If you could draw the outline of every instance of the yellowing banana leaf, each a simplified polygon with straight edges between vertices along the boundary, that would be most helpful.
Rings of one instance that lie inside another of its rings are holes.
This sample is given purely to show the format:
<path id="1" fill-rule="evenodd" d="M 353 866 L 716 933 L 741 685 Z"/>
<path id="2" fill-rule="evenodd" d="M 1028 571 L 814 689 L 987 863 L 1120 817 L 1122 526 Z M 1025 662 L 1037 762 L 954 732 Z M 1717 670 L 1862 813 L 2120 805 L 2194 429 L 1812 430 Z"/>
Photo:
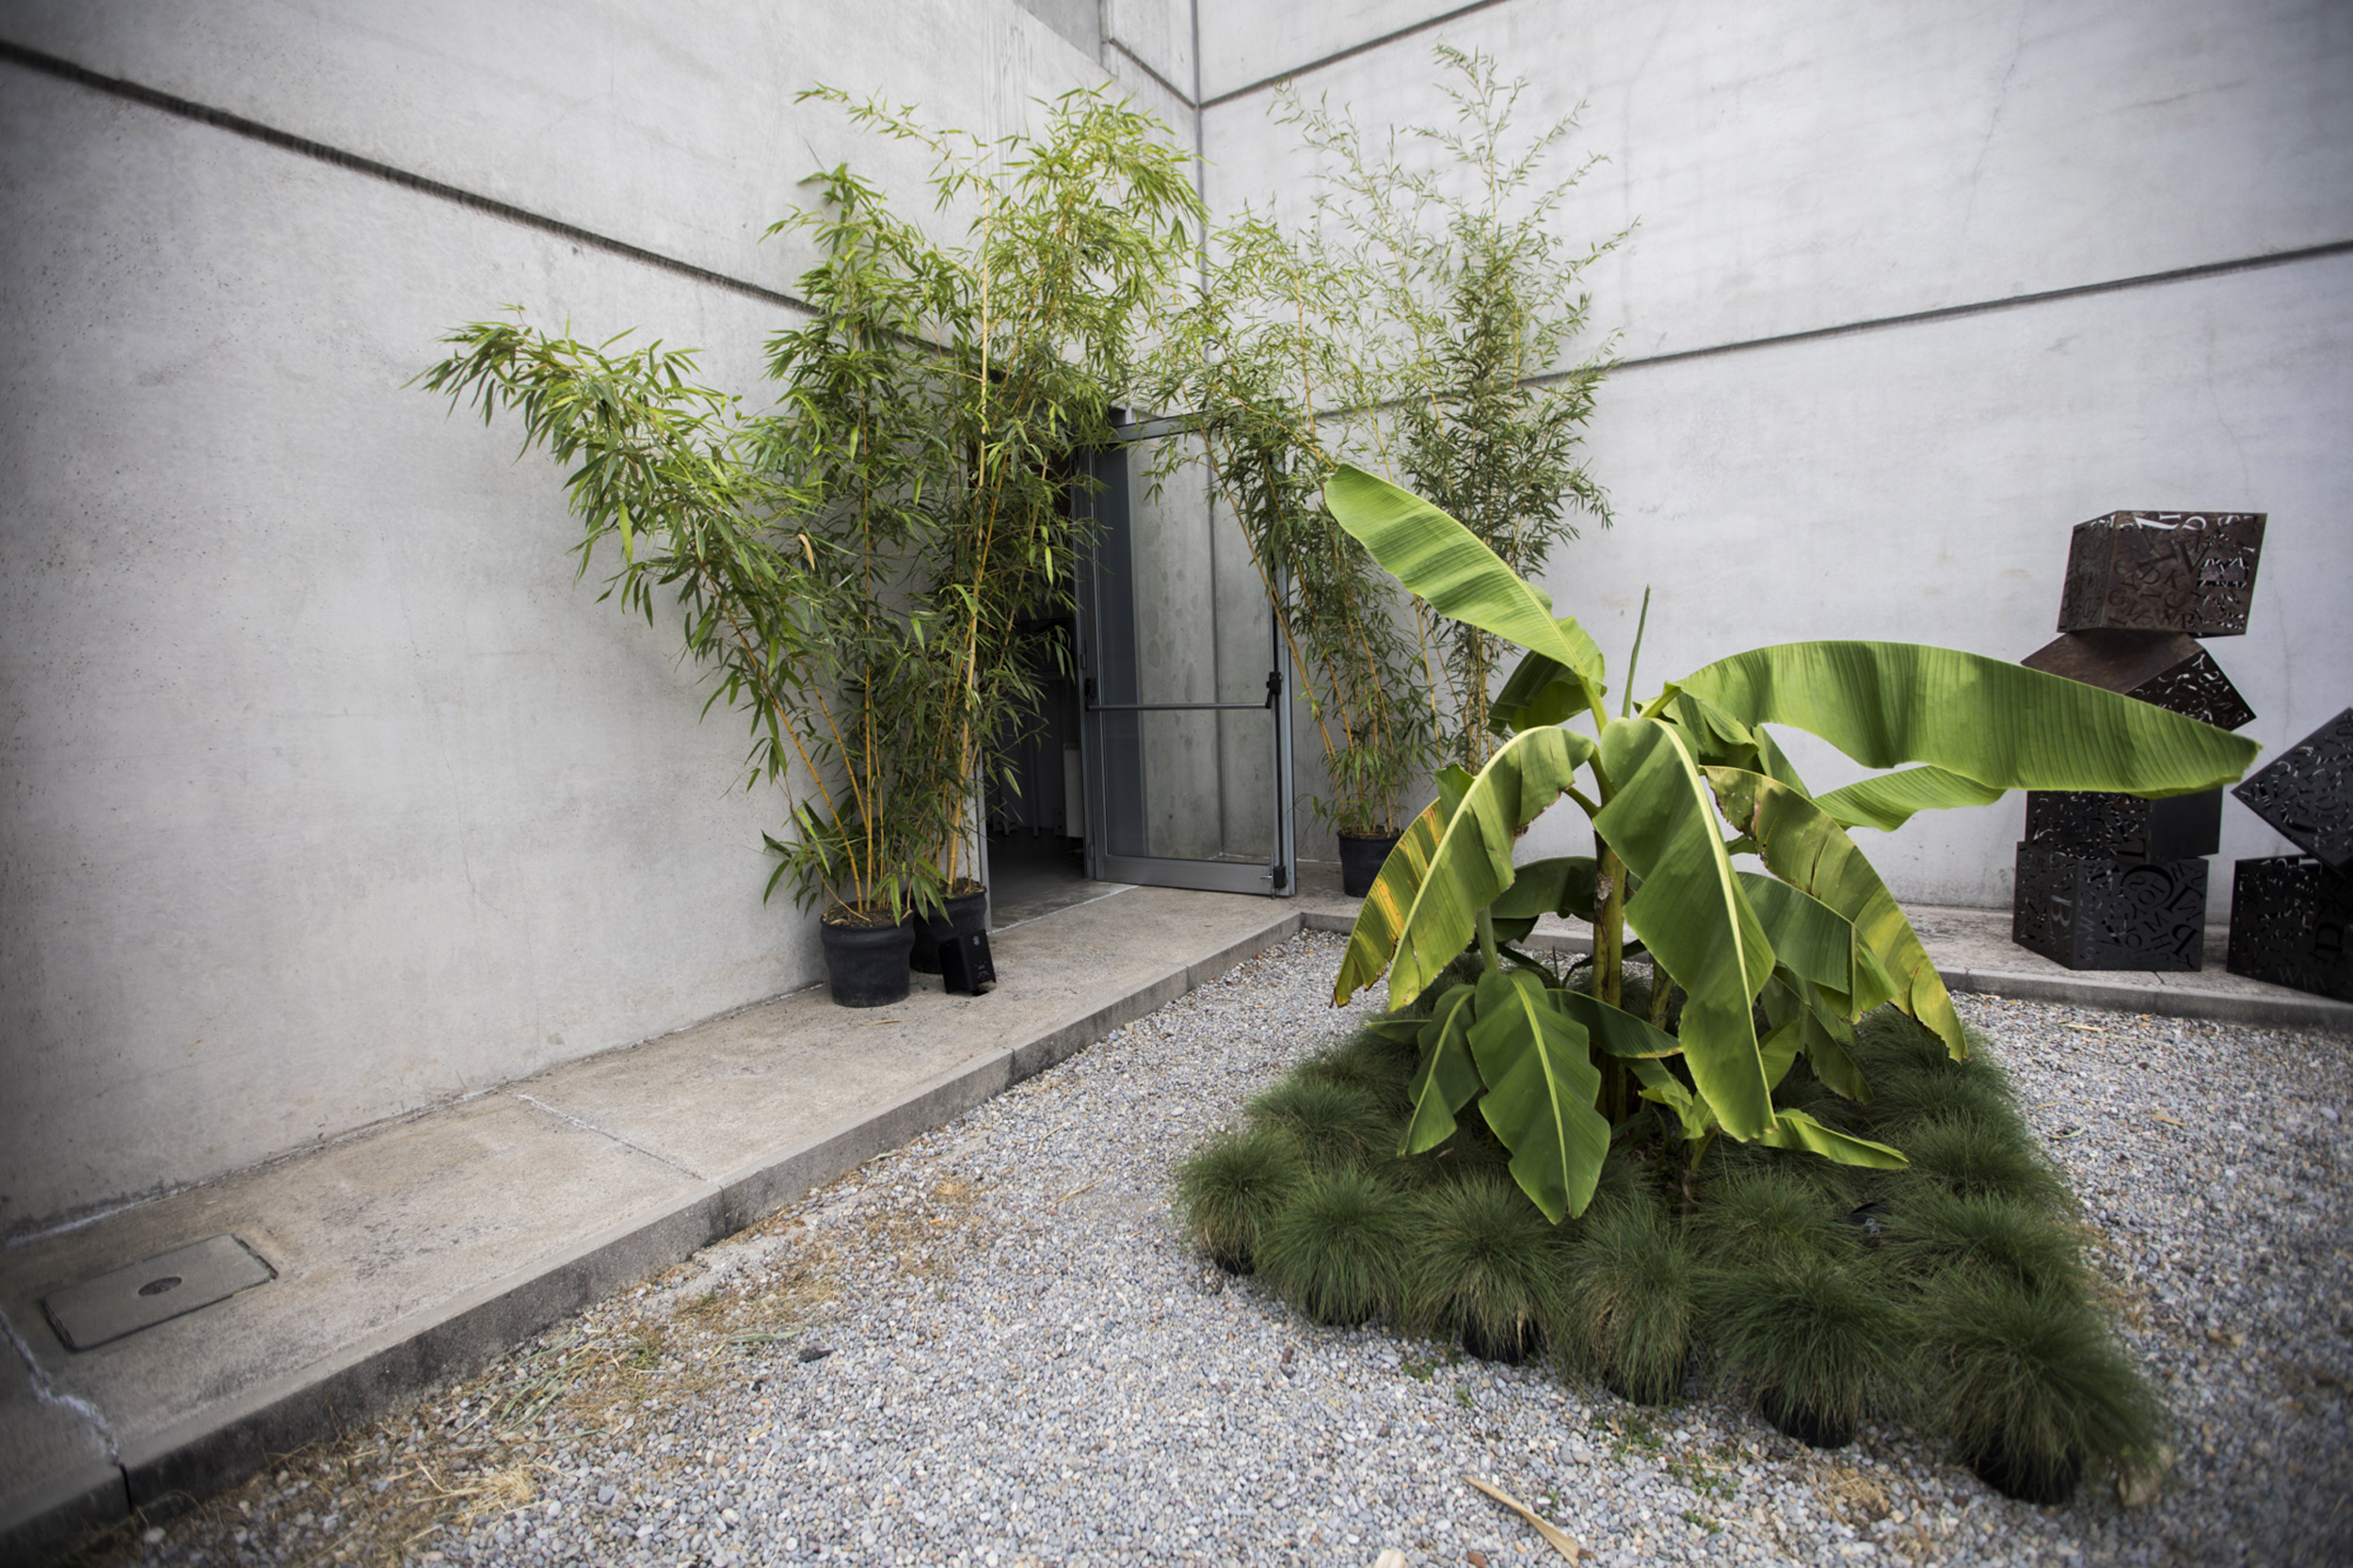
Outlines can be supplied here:
<path id="1" fill-rule="evenodd" d="M 1925 762 L 1991 788 L 2113 791 L 2157 797 L 2202 791 L 2237 779 L 2260 749 L 2257 743 L 2141 701 L 2017 664 L 1952 649 L 1899 643 L 1825 641 L 1780 645 L 1736 655 L 1688 676 L 1673 688 L 1699 696 L 1744 725 L 1787 724 L 1817 735 L 1870 767 Z"/>
<path id="2" fill-rule="evenodd" d="M 1552 992 L 1555 1003 L 1586 1029 L 1591 1043 L 1611 1056 L 1628 1059 L 1657 1059 L 1680 1053 L 1680 1041 L 1634 1014 L 1582 992 L 1561 989 Z"/>
<path id="3" fill-rule="evenodd" d="M 1955 1061 L 1967 1056 L 1966 1039 L 1945 985 L 1908 920 L 1869 863 L 1838 824 L 1801 792 L 1757 774 L 1732 768 L 1710 768 L 1706 776 L 1727 820 L 1748 838 L 1775 875 L 1816 897 L 1849 920 L 1882 969 L 1894 1002 L 1941 1037 Z"/>
<path id="4" fill-rule="evenodd" d="M 1524 582 L 1467 529 L 1427 501 L 1351 465 L 1342 464 L 1324 484 L 1325 503 L 1344 530 L 1363 543 L 1382 567 L 1442 615 L 1472 625 L 1550 659 L 1574 673 L 1586 691 L 1586 707 L 1600 708 L 1606 690 L 1604 659 L 1596 644 L 1573 619 L 1555 619 L 1546 599 Z"/>
<path id="5" fill-rule="evenodd" d="M 1594 819 L 1595 831 L 1643 881 L 1625 907 L 1626 923 L 1640 934 L 1652 955 L 1688 994 L 1678 1034 L 1686 1061 L 1701 1094 L 1735 1138 L 1751 1139 L 1771 1125 L 1772 1112 L 1753 1026 L 1753 1000 L 1772 972 L 1775 955 L 1726 854 L 1709 789 L 1673 729 L 1652 719 L 1633 718 L 1612 722 L 1602 734 L 1602 766 L 1615 785 L 1615 796 Z"/>
<path id="6" fill-rule="evenodd" d="M 1997 802 L 2007 792 L 2002 788 L 1986 785 L 1939 767 L 1915 767 L 1865 779 L 1815 797 L 1816 804 L 1843 827 L 1866 826 L 1892 832 L 1920 810 L 1981 806 Z"/>
<path id="7" fill-rule="evenodd" d="M 1409 855 L 1405 840 L 1393 851 L 1359 912 L 1335 996 L 1340 1003 L 1389 964 L 1391 1006 L 1402 1006 L 1418 995 L 1472 939 L 1476 915 L 1514 881 L 1512 850 L 1514 833 L 1555 801 L 1593 752 L 1593 743 L 1574 732 L 1551 726 L 1519 734 L 1500 747 L 1477 776 L 1442 831 L 1429 811 L 1408 832 L 1417 848 Z M 1434 837 L 1426 852 L 1419 848 L 1426 822 Z"/>
<path id="8" fill-rule="evenodd" d="M 1785 1109 L 1780 1112 L 1776 1127 L 1759 1140 L 1769 1146 L 1809 1151 L 1838 1163 L 1876 1169 L 1901 1169 L 1909 1164 L 1905 1155 L 1889 1145 L 1855 1137 L 1823 1126 L 1802 1112 Z"/>
<path id="9" fill-rule="evenodd" d="M 1469 1045 L 1488 1091 L 1481 1103 L 1481 1116 L 1513 1155 L 1510 1170 L 1524 1192 L 1556 1224 L 1569 1213 L 1581 1213 L 1592 1198 L 1609 1144 L 1609 1125 L 1593 1105 L 1601 1084 L 1584 1028 L 1557 1008 L 1539 977 L 1524 970 L 1508 974 L 1490 971 L 1478 984 L 1478 1018 L 1469 1031 Z"/>
<path id="10" fill-rule="evenodd" d="M 1476 987 L 1461 984 L 1441 994 L 1419 1036 L 1423 1060 L 1411 1083 L 1412 1112 L 1399 1152 L 1401 1156 L 1418 1154 L 1439 1145 L 1457 1129 L 1456 1114 L 1481 1090 L 1481 1080 L 1468 1049 L 1468 1031 L 1476 1016 Z"/>

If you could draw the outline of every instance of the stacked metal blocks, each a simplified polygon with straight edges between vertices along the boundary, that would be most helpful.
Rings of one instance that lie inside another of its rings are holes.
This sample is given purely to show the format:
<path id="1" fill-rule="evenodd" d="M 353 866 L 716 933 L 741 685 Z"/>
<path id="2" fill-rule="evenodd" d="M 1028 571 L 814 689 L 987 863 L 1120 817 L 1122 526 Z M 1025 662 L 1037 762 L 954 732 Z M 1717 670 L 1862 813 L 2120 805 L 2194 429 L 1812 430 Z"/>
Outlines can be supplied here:
<path id="1" fill-rule="evenodd" d="M 2102 687 L 2233 730 L 2256 716 L 2197 638 L 2244 634 L 2265 520 L 2263 513 L 2118 511 L 2078 525 L 2073 533 L 2057 640 L 2021 662 L 2028 667 Z M 2198 970 L 2202 965 L 2209 856 L 2218 849 L 2221 799 L 2218 791 L 2163 800 L 2086 792 L 2029 792 L 2025 837 L 2017 847 L 2012 940 L 2072 969 Z"/>
<path id="2" fill-rule="evenodd" d="M 2345 1000 L 2353 1000 L 2353 952 L 2347 946 L 2347 928 L 2353 924 L 2353 708 L 2348 708 L 2233 790 L 2235 797 L 2307 854 L 2240 860 L 2236 862 L 2228 961 L 2232 972 Z"/>

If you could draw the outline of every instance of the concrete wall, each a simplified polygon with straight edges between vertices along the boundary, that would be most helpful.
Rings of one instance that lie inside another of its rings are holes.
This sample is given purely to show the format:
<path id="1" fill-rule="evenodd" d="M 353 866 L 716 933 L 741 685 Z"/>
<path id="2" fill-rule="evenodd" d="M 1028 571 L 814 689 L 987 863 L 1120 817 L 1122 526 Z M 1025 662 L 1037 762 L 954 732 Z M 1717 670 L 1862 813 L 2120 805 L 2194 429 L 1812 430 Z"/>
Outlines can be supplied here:
<path id="1" fill-rule="evenodd" d="M 1592 450 L 1622 524 L 1562 553 L 1550 586 L 1621 654 L 1644 584 L 1659 589 L 1645 665 L 1654 680 L 1743 645 L 1812 634 L 1904 635 L 2016 657 L 2048 637 L 2069 524 L 2112 506 L 2259 506 L 2274 516 L 2251 636 L 2215 647 L 2280 744 L 2353 701 L 2348 490 L 2353 264 L 2345 252 L 2233 271 L 2229 264 L 2353 239 L 2353 12 L 2320 3 L 1682 7 L 1503 0 L 1428 30 L 1444 0 L 1273 7 L 1182 0 L 876 0 L 872 5 L 368 4 L 223 0 L 201 8 L 0 0 L 0 41 L 174 99 L 164 106 L 0 58 L 0 527 L 12 567 L 0 584 L 0 1235 L 177 1184 L 809 982 L 817 972 L 807 918 L 758 902 L 775 794 L 733 792 L 742 731 L 694 717 L 702 691 L 665 627 L 633 626 L 572 578 L 559 474 L 401 384 L 431 359 L 437 332 L 517 301 L 537 320 L 707 345 L 711 378 L 757 396 L 756 353 L 806 257 L 758 237 L 810 169 L 847 158 L 908 192 L 921 166 L 792 95 L 821 79 L 994 136 L 1018 127 L 1031 98 L 1108 79 L 1206 145 L 1213 201 L 1296 195 L 1298 168 L 1257 84 L 1283 72 L 1370 119 L 1433 120 L 1430 43 L 1489 49 L 1534 82 L 1532 114 L 1591 103 L 1583 145 L 1609 153 L 1569 219 L 1583 235 L 1641 226 L 1591 282 L 1628 363 L 1604 391 Z M 1907 896 L 2000 903 L 2016 804 L 1908 828 L 1881 856 Z M 1217 683 L 1256 685 L 1257 654 L 1221 618 Z M 1236 814 L 1220 837 L 1258 833 L 1240 761 L 1219 761 Z M 2278 847 L 2233 808 L 2227 856 Z M 314 145 L 306 152 L 206 121 L 225 113 Z M 2086 288 L 2201 266 L 2207 274 L 2088 294 Z M 1242 563 L 1220 547 L 1205 580 L 1229 587 Z"/>
<path id="2" fill-rule="evenodd" d="M 703 689 L 667 625 L 634 624 L 575 580 L 559 471 L 402 384 L 436 357 L 436 334 L 509 304 L 598 338 L 629 327 L 707 350 L 710 378 L 758 398 L 758 346 L 795 313 L 760 291 L 788 291 L 805 258 L 759 237 L 811 169 L 849 157 L 926 210 L 917 160 L 792 97 L 813 81 L 920 103 L 934 120 L 998 136 L 1021 126 L 1031 99 L 1112 79 L 1166 113 L 1177 102 L 1140 64 L 1190 84 L 1190 10 L 1122 0 L 1097 59 L 1009 0 L 832 6 L 224 2 L 206 6 L 0 4 L 0 40 L 184 101 L 179 113 L 0 58 L 0 532 L 12 566 L 0 583 L 0 1235 L 229 1170 L 331 1134 L 810 983 L 819 974 L 810 919 L 760 898 L 779 796 L 736 790 L 744 732 L 725 712 L 696 723 Z M 712 281 L 202 121 L 214 110 L 720 276 Z"/>
<path id="3" fill-rule="evenodd" d="M 1252 85 L 1282 72 L 1369 125 L 1441 121 L 1431 45 L 1483 50 L 1531 83 L 1523 112 L 1535 124 L 1587 104 L 1576 150 L 1605 154 L 1565 216 L 1580 239 L 1638 225 L 1624 248 L 1589 271 L 1596 327 L 1629 362 L 1601 391 L 1589 453 L 1620 522 L 1559 553 L 1547 585 L 1622 664 L 1644 586 L 1656 587 L 1640 689 L 1745 647 L 1806 637 L 1858 635 L 1933 642 L 2016 659 L 2052 637 L 2070 526 L 2109 508 L 2233 507 L 2272 514 L 2249 634 L 2211 648 L 2262 716 L 2249 730 L 2272 746 L 2292 743 L 2353 700 L 2353 255 L 2344 249 L 2234 271 L 2232 264 L 2353 241 L 2353 8 L 2323 0 L 2047 0 L 2035 4 L 1679 6 L 1507 0 L 1366 49 L 1357 46 L 1457 8 L 1393 0 L 1289 9 L 1203 0 L 1205 137 L 1214 205 L 1270 201 L 1295 214 L 1307 168 Z M 1903 897 L 1981 905 L 2006 904 L 2022 803 L 1926 818 L 1869 847 Z M 2285 852 L 2284 842 L 2231 804 L 2217 887 L 2228 888 L 2228 857 Z M 1853 776 L 1841 758 L 1795 745 L 1817 789 Z M 2212 274 L 2090 293 L 2096 286 L 2200 267 Z M 1531 837 L 1529 854 L 1567 847 L 1558 827 Z M 1868 327 L 1890 317 L 1954 310 L 1955 318 Z"/>

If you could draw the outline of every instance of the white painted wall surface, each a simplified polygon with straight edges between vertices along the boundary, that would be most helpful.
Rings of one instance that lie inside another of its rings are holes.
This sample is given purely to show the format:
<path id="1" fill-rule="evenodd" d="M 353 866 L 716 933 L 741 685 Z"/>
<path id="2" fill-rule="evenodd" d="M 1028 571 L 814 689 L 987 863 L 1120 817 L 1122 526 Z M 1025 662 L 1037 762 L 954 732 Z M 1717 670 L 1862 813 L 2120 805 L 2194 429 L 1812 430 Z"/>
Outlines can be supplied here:
<path id="1" fill-rule="evenodd" d="M 1637 224 L 1624 247 L 1588 271 L 1596 328 L 1630 363 L 1601 390 L 1588 452 L 1620 522 L 1558 552 L 1546 584 L 1622 664 L 1644 585 L 1657 587 L 1640 690 L 1741 648 L 1825 635 L 1901 638 L 2017 659 L 2053 637 L 2070 526 L 2111 508 L 2245 508 L 2272 514 L 2249 634 L 2210 648 L 2262 716 L 2248 730 L 2273 747 L 2296 742 L 2353 699 L 2353 255 L 2340 253 L 2266 267 L 1654 364 L 1644 360 L 2353 241 L 2353 9 L 2321 0 L 2073 0 L 2024 4 L 1683 6 L 1507 0 L 1343 58 L 1342 11 L 1371 36 L 1455 9 L 1441 4 L 1274 9 L 1204 0 L 1210 94 L 1280 72 L 1365 125 L 1443 122 L 1431 46 L 1482 50 L 1529 81 L 1528 124 L 1586 107 L 1573 151 L 1603 154 L 1565 215 L 1569 233 L 1589 240 Z M 1922 818 L 1873 850 L 1901 897 L 2004 906 L 2024 804 Z M 1209 195 L 1222 210 L 1266 201 L 1297 215 L 1308 166 L 1256 91 L 1208 109 Z M 2231 858 L 2289 849 L 2249 813 L 2229 803 L 2210 913 L 2227 913 Z M 1845 760 L 1797 739 L 1817 788 L 1853 776 Z M 1565 820 L 1531 834 L 1525 854 L 1566 852 Z"/>
<path id="2" fill-rule="evenodd" d="M 575 581 L 561 472 L 505 421 L 487 431 L 403 383 L 435 358 L 438 333 L 511 303 L 597 338 L 628 327 L 706 349 L 709 378 L 758 400 L 760 344 L 796 317 L 780 306 L 0 60 L 0 1235 L 238 1167 L 312 1140 L 683 1024 L 819 978 L 812 920 L 760 897 L 780 796 L 737 790 L 745 732 L 725 711 L 696 723 L 704 690 L 666 623 L 648 630 Z M 205 7 L 0 5 L 0 39 L 742 280 L 789 292 L 802 259 L 759 238 L 811 168 L 850 158 L 928 213 L 920 162 L 791 97 L 815 80 L 922 104 L 934 121 L 1003 135 L 1031 101 L 1107 76 L 1012 0 L 674 7 L 228 2 Z"/>

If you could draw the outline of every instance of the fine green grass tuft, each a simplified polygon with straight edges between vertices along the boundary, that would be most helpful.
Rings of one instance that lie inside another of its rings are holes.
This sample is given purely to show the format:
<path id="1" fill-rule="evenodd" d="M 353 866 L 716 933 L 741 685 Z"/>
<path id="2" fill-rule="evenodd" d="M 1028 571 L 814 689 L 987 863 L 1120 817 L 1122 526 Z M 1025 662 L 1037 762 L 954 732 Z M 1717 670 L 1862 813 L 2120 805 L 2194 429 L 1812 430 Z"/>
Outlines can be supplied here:
<path id="1" fill-rule="evenodd" d="M 1596 1372 L 1613 1391 L 1637 1403 L 1667 1403 L 1680 1396 L 1689 1362 L 1697 1310 L 1697 1268 L 1687 1242 L 1655 1199 L 1640 1196 L 1596 1204 L 1587 1213 L 1563 1280 L 1553 1342 L 1566 1369 Z"/>
<path id="2" fill-rule="evenodd" d="M 1266 1129 L 1221 1134 L 1175 1171 L 1179 1204 L 1193 1235 L 1218 1266 L 1237 1274 L 1253 1272 L 1260 1230 L 1269 1217 L 1287 1204 L 1306 1174 L 1300 1157 L 1289 1141 Z"/>
<path id="3" fill-rule="evenodd" d="M 2088 1459 L 2102 1459 L 2123 1468 L 2142 1464 L 2166 1439 L 2162 1408 L 2155 1396 L 2110 1336 L 2099 1312 L 2079 1292 L 2048 1287 L 2029 1288 L 1984 1269 L 1953 1269 L 1932 1277 L 1922 1291 L 1917 1374 L 1935 1421 L 1984 1480 L 2011 1496 L 2045 1504 L 2062 1501 L 2072 1493 Z"/>
<path id="4" fill-rule="evenodd" d="M 1359 1086 L 1290 1077 L 1258 1096 L 1246 1108 L 1251 1122 L 1288 1138 L 1308 1162 L 1321 1168 L 1353 1167 L 1395 1149 L 1395 1122 L 1373 1093 Z"/>
<path id="5" fill-rule="evenodd" d="M 1903 1304 L 1878 1270 L 1855 1247 L 1845 1259 L 1824 1252 L 1801 1252 L 1785 1264 L 1709 1271 L 1705 1287 L 1710 1338 L 1735 1380 L 1751 1391 L 1772 1424 L 1820 1448 L 1845 1447 L 1868 1406 L 1896 1384 L 1903 1368 L 1906 1319 Z"/>
<path id="6" fill-rule="evenodd" d="M 1849 1256 L 1860 1250 L 1860 1234 L 1839 1219 L 1848 1208 L 1796 1159 L 1782 1151 L 1764 1151 L 1781 1158 L 1725 1164 L 1703 1191 L 1691 1217 L 1692 1240 L 1708 1262 L 1718 1268 L 1746 1271 L 1817 1258 Z"/>
<path id="7" fill-rule="evenodd" d="M 1890 1263 L 1909 1276 L 1924 1279 L 1944 1269 L 1973 1266 L 2004 1275 L 2025 1287 L 2083 1288 L 2087 1281 L 2078 1233 L 2036 1203 L 1994 1195 L 1963 1195 L 1925 1185 L 1915 1185 L 1893 1198 L 1882 1233 Z"/>
<path id="8" fill-rule="evenodd" d="M 1407 1319 L 1436 1335 L 1459 1335 L 1472 1354 L 1515 1363 L 1540 1348 L 1569 1240 L 1511 1180 L 1487 1174 L 1427 1191 L 1415 1198 L 1411 1214 L 1409 1253 L 1404 1271 L 1404 1306 Z"/>
<path id="9" fill-rule="evenodd" d="M 1393 1315 L 1401 1293 L 1399 1272 L 1409 1238 L 1409 1223 L 1402 1194 L 1385 1181 L 1358 1170 L 1310 1170 L 1289 1202 L 1261 1228 L 1257 1259 L 1262 1277 L 1313 1320 L 1332 1326 L 1354 1326 L 1385 1312 Z"/>
<path id="10" fill-rule="evenodd" d="M 1339 1048 L 1307 1061 L 1295 1071 L 1299 1081 L 1330 1083 L 1360 1089 L 1371 1095 L 1386 1115 L 1401 1118 L 1410 1108 L 1411 1064 L 1401 1065 L 1389 1048 L 1376 1036 L 1365 1032 Z"/>
<path id="11" fill-rule="evenodd" d="M 2001 1197 L 2062 1212 L 2073 1206 L 2062 1176 L 2023 1131 L 2016 1131 L 1961 1116 L 1941 1116 L 1919 1122 L 1908 1130 L 1901 1145 L 1911 1163 L 1907 1170 L 1891 1175 L 1889 1186 L 1895 1192 L 1918 1184 L 1938 1187 L 1958 1195 Z"/>

